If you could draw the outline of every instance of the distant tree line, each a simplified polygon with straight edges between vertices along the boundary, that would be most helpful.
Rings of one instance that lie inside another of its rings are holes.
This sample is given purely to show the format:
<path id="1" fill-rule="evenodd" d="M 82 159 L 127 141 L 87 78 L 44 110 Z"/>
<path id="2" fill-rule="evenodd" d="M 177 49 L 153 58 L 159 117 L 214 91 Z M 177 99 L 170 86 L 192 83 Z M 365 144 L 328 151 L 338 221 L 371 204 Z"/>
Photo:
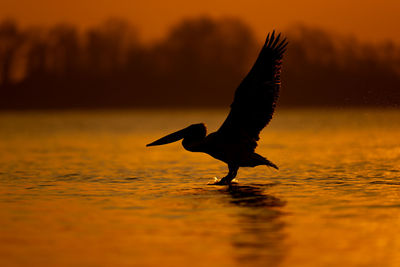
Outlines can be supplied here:
<path id="1" fill-rule="evenodd" d="M 228 106 L 233 98 L 234 90 L 249 70 L 257 55 L 261 45 L 256 39 L 251 29 L 238 19 L 229 18 L 216 20 L 206 17 L 183 20 L 171 29 L 165 38 L 151 44 L 142 44 L 136 29 L 123 20 L 111 19 L 96 27 L 83 32 L 70 25 L 57 25 L 50 29 L 40 28 L 20 29 L 13 20 L 0 21 L 0 109 L 96 108 L 161 107 L 209 107 Z M 283 84 L 280 105 L 289 106 L 397 106 L 400 102 L 400 47 L 392 42 L 374 45 L 362 43 L 351 37 L 339 37 L 322 30 L 301 26 L 297 26 L 284 33 L 290 42 L 283 66 Z"/>

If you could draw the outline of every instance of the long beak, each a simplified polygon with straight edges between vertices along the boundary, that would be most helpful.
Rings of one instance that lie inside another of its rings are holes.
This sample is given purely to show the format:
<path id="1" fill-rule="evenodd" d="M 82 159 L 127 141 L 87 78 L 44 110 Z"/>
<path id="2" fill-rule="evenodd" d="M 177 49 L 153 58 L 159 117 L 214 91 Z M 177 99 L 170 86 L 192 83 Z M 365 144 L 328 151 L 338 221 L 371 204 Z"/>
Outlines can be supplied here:
<path id="1" fill-rule="evenodd" d="M 162 145 L 178 141 L 179 140 L 184 138 L 185 136 L 186 128 L 183 129 L 178 131 L 170 134 L 155 141 L 151 143 L 146 145 L 146 147 L 153 146 Z"/>

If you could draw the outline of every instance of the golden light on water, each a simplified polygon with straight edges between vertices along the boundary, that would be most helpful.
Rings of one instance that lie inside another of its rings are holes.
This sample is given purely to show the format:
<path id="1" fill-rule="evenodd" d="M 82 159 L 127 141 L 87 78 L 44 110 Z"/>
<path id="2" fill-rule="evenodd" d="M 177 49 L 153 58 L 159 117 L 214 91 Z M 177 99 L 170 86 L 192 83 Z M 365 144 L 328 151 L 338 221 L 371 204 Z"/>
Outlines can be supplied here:
<path id="1" fill-rule="evenodd" d="M 400 261 L 399 225 L 400 221 L 399 181 L 400 151 L 397 135 L 400 128 L 397 110 L 352 109 L 346 110 L 322 110 L 280 109 L 270 126 L 263 134 L 258 152 L 266 156 L 280 167 L 279 172 L 261 167 L 239 169 L 238 184 L 231 188 L 206 185 L 216 176 L 220 177 L 227 172 L 225 165 L 206 155 L 186 152 L 178 143 L 150 150 L 144 146 L 148 142 L 193 122 L 205 121 L 211 131 L 217 128 L 224 115 L 225 111 L 125 112 L 57 112 L 52 114 L 40 113 L 3 113 L 0 117 L 2 127 L 0 149 L 0 262 L 2 266 L 153 266 L 162 264 L 166 266 L 267 266 L 397 266 Z"/>

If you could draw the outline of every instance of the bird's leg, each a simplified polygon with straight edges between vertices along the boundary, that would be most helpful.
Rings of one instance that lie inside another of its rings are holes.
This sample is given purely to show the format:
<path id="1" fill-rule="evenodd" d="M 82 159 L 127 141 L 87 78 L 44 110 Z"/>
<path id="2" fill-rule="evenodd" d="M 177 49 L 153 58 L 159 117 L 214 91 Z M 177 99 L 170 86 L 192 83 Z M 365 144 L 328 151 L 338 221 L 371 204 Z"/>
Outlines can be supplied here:
<path id="1" fill-rule="evenodd" d="M 230 184 L 232 180 L 236 177 L 239 167 L 231 165 L 228 165 L 229 170 L 228 174 L 219 181 L 214 184 L 219 185 L 226 185 Z"/>

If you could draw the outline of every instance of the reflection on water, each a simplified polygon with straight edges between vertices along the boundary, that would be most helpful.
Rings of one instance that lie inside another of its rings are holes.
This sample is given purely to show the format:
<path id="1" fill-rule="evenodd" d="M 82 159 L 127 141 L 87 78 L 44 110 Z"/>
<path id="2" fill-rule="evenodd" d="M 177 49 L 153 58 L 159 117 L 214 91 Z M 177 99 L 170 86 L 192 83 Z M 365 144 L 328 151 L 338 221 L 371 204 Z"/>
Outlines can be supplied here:
<path id="1" fill-rule="evenodd" d="M 217 129 L 226 113 L 219 111 L 151 111 L 20 113 L 0 113 L 0 266 L 276 266 L 400 266 L 400 144 L 398 136 L 400 129 L 400 111 L 396 110 L 279 110 L 271 124 L 263 133 L 258 151 L 280 166 L 279 172 L 263 167 L 239 169 L 238 184 L 227 187 L 206 185 L 216 175 L 220 177 L 226 174 L 226 165 L 208 156 L 184 151 L 178 143 L 149 150 L 144 145 L 167 133 L 196 122 L 206 121 L 210 130 Z"/>
<path id="2" fill-rule="evenodd" d="M 283 244 L 284 240 L 284 235 L 283 230 L 285 223 L 280 218 L 283 213 L 279 208 L 284 206 L 285 202 L 273 196 L 264 193 L 261 187 L 269 186 L 268 184 L 262 185 L 236 185 L 234 184 L 225 190 L 231 197 L 230 203 L 241 208 L 237 212 L 239 230 L 232 235 L 232 244 L 236 249 L 234 256 L 240 264 L 255 264 L 269 266 L 276 266 L 281 262 L 285 252 Z"/>
<path id="3" fill-rule="evenodd" d="M 264 194 L 261 187 L 273 186 L 275 184 L 255 185 L 245 185 L 233 184 L 227 187 L 227 192 L 231 195 L 232 199 L 231 203 L 240 206 L 252 208 L 264 208 L 281 207 L 285 205 L 285 202 L 283 202 L 279 199 L 275 197 Z"/>

